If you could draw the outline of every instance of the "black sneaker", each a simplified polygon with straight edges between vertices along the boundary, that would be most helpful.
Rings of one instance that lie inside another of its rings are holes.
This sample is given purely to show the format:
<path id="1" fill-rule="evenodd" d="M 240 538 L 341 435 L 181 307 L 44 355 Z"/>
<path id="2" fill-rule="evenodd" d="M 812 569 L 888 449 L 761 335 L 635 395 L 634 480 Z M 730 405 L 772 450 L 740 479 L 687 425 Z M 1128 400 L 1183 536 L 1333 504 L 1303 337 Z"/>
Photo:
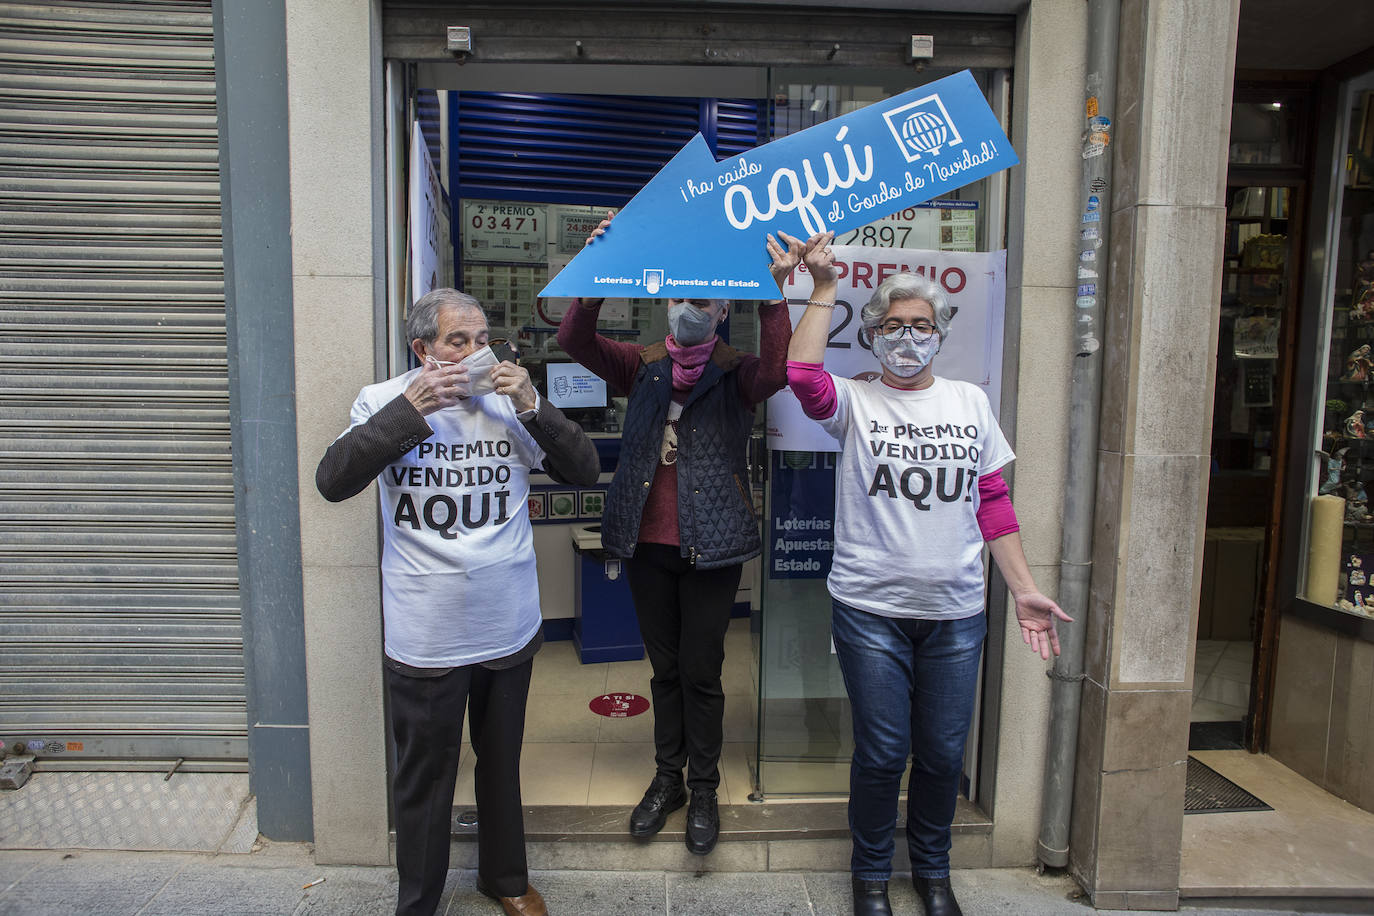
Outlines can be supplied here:
<path id="1" fill-rule="evenodd" d="M 649 837 L 659 832 L 664 825 L 667 815 L 682 807 L 687 800 L 685 788 L 680 777 L 675 780 L 671 777 L 657 776 L 646 791 L 642 800 L 633 810 L 629 822 L 629 834 L 634 837 Z"/>
<path id="2" fill-rule="evenodd" d="M 852 881 L 853 909 L 854 916 L 893 916 L 888 894 L 888 882 L 884 880 L 869 880 L 853 876 Z"/>
<path id="3" fill-rule="evenodd" d="M 686 825 L 686 847 L 692 854 L 706 855 L 715 847 L 719 833 L 719 817 L 716 791 L 708 790 L 692 790 Z"/>
<path id="4" fill-rule="evenodd" d="M 963 916 L 962 911 L 955 897 L 948 877 L 936 878 L 924 878 L 913 875 L 913 882 L 915 889 L 925 908 L 926 916 Z"/>

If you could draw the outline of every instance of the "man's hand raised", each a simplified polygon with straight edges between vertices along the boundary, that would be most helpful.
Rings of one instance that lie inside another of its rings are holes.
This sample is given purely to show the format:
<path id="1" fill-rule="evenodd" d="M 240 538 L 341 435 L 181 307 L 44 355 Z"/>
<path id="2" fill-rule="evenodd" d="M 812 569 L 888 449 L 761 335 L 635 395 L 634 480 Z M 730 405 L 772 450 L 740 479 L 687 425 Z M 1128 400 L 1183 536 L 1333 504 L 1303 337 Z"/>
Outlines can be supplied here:
<path id="1" fill-rule="evenodd" d="M 468 369 L 456 363 L 442 363 L 428 358 L 422 365 L 421 371 L 403 393 L 420 414 L 426 416 L 438 410 L 455 405 L 463 392 L 468 390 Z"/>

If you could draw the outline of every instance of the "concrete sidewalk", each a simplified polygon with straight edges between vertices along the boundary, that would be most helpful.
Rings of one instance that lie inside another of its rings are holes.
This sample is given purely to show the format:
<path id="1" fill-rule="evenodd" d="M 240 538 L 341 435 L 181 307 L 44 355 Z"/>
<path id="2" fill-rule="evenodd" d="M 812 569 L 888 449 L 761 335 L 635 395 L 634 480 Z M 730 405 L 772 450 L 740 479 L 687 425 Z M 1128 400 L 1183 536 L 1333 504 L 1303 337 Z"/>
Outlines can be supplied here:
<path id="1" fill-rule="evenodd" d="M 391 868 L 316 866 L 308 844 L 262 844 L 248 854 L 23 850 L 0 851 L 0 916 L 375 916 L 391 916 L 395 902 L 395 873 Z M 542 871 L 531 876 L 556 916 L 842 916 L 850 914 L 848 875 L 840 873 L 715 873 Z M 1031 869 L 982 869 L 955 872 L 955 886 L 966 913 L 1046 916 L 1093 913 L 1075 884 L 1065 876 L 1037 876 Z M 1323 901 L 1304 908 L 1302 902 L 1232 901 L 1214 906 L 1185 905 L 1184 911 L 1226 915 L 1247 913 L 1368 913 L 1369 901 Z M 474 891 L 472 871 L 452 870 L 440 913 L 500 915 L 500 907 Z M 916 915 L 922 912 L 908 881 L 899 876 L 891 886 L 895 913 Z"/>

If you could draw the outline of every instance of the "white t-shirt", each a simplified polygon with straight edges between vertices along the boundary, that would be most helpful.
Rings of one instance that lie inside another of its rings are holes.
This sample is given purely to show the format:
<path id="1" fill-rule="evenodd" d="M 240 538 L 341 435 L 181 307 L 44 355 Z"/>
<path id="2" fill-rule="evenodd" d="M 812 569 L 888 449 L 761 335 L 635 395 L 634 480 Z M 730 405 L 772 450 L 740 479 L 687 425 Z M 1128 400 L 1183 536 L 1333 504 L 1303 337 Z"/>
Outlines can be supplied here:
<path id="1" fill-rule="evenodd" d="M 541 467 L 545 455 L 517 418 L 513 403 L 505 396 L 490 393 L 432 413 L 425 418 L 435 434 L 385 469 L 378 479 L 384 541 L 382 564 L 385 655 L 404 664 L 419 667 L 457 667 L 507 656 L 526 646 L 541 625 L 535 555 L 528 512 L 529 468 Z M 366 422 L 371 415 L 405 391 L 419 368 L 398 377 L 364 388 L 351 408 L 351 428 Z"/>
<path id="2" fill-rule="evenodd" d="M 971 383 L 937 378 L 927 389 L 907 391 L 889 387 L 879 378 L 866 383 L 834 376 L 837 405 L 835 414 L 819 423 L 842 444 L 837 477 L 835 550 L 827 587 L 833 596 L 845 604 L 881 616 L 952 620 L 980 613 L 984 606 L 983 540 L 975 517 L 979 502 L 977 475 L 992 473 L 1015 458 L 982 391 Z"/>

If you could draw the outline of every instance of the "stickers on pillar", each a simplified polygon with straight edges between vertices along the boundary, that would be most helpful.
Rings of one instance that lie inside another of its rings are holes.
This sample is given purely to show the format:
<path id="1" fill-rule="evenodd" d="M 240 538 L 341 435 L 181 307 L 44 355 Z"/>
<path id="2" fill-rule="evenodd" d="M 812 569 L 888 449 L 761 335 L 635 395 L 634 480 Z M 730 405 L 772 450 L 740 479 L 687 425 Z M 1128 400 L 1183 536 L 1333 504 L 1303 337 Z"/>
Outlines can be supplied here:
<path id="1" fill-rule="evenodd" d="M 539 296 L 768 298 L 778 294 L 765 249 L 765 235 L 782 231 L 804 239 L 820 231 L 846 231 L 939 196 L 1016 164 L 1018 159 L 971 73 L 963 71 L 777 140 L 719 163 L 700 133 L 681 149 L 615 218 L 613 225 L 552 278 Z"/>
<path id="2" fill-rule="evenodd" d="M 1097 116 L 1090 118 L 1087 132 L 1084 139 L 1082 158 L 1087 159 L 1102 156 L 1110 142 L 1110 121 L 1107 117 Z"/>
<path id="3" fill-rule="evenodd" d="M 627 718 L 639 715 L 646 711 L 651 707 L 648 699 L 637 694 L 621 693 L 610 693 L 593 698 L 589 704 L 589 709 L 595 714 L 610 718 Z"/>

